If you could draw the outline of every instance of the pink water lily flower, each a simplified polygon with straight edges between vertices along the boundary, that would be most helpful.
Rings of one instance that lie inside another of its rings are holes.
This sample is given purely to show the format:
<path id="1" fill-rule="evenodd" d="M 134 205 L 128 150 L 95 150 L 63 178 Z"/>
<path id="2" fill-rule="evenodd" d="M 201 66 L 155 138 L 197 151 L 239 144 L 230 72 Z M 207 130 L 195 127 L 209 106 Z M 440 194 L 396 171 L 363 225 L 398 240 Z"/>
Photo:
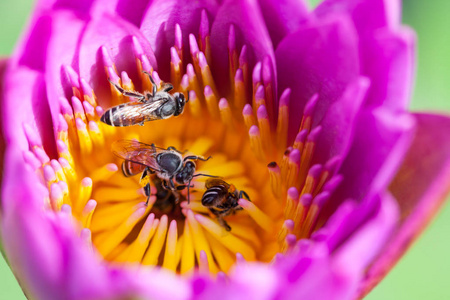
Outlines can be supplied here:
<path id="1" fill-rule="evenodd" d="M 12 56 L 2 67 L 2 126 L 5 143 L 1 211 L 1 234 L 6 257 L 26 295 L 33 299 L 349 299 L 363 297 L 382 279 L 439 209 L 450 187 L 450 120 L 448 116 L 408 112 L 414 69 L 415 33 L 400 24 L 401 1 L 381 0 L 326 0 L 312 11 L 301 0 L 148 1 L 42 0 L 37 3 L 26 31 Z M 236 201 L 234 214 L 224 215 L 225 206 L 216 205 L 213 211 L 202 205 L 206 176 L 193 177 L 188 198 L 187 189 L 179 190 L 179 203 L 160 195 L 168 192 L 152 180 L 148 204 L 140 175 L 125 177 L 120 168 L 124 157 L 116 157 L 110 149 L 117 140 L 136 140 L 163 148 L 174 147 L 185 156 L 213 157 L 206 161 L 196 160 L 196 174 L 215 175 L 230 185 L 226 192 L 243 191 L 249 196 Z M 148 122 L 143 126 L 113 127 L 100 121 L 101 114 L 115 105 L 136 101 L 121 94 L 120 89 L 142 92 L 153 90 L 148 72 L 161 90 L 169 81 L 177 92 L 190 97 L 182 115 Z"/>

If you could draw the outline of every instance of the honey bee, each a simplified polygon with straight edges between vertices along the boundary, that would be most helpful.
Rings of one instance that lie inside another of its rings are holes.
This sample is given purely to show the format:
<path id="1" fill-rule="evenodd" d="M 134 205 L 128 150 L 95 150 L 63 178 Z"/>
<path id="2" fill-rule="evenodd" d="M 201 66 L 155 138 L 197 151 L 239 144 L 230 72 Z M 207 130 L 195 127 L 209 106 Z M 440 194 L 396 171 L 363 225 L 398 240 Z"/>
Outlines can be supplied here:
<path id="1" fill-rule="evenodd" d="M 206 190 L 202 197 L 201 201 L 203 206 L 207 207 L 217 218 L 221 226 L 223 226 L 228 232 L 232 229 L 223 218 L 238 211 L 244 209 L 238 204 L 238 200 L 244 197 L 250 201 L 248 194 L 244 191 L 237 190 L 235 186 L 217 178 L 213 178 L 207 180 L 205 184 Z"/>
<path id="2" fill-rule="evenodd" d="M 161 90 L 157 92 L 157 87 L 151 75 L 144 71 L 144 73 L 148 75 L 152 84 L 152 92 L 147 91 L 142 94 L 135 91 L 124 90 L 122 87 L 108 79 L 109 82 L 121 93 L 125 96 L 134 98 L 138 101 L 121 104 L 113 107 L 105 111 L 101 117 L 101 121 L 111 126 L 122 127 L 134 125 L 139 125 L 143 126 L 145 121 L 150 121 L 170 118 L 170 117 L 180 115 L 184 110 L 185 103 L 189 101 L 189 95 L 187 101 L 183 93 L 179 93 L 169 94 L 168 92 L 173 89 L 173 85 L 169 83 L 165 83 Z"/>
<path id="3" fill-rule="evenodd" d="M 166 149 L 157 147 L 153 144 L 150 145 L 133 140 L 120 140 L 113 143 L 112 148 L 113 153 L 119 157 L 125 160 L 122 164 L 122 171 L 125 177 L 136 175 L 142 171 L 141 184 L 144 184 L 144 190 L 148 188 L 148 193 L 147 197 L 149 197 L 149 186 L 143 180 L 147 178 L 149 174 L 155 174 L 161 180 L 163 188 L 172 192 L 178 203 L 180 198 L 179 191 L 187 187 L 188 189 L 188 203 L 189 201 L 189 191 L 191 180 L 195 177 L 199 176 L 216 177 L 211 175 L 203 174 L 194 174 L 196 169 L 195 160 L 205 161 L 209 160 L 211 156 L 206 159 L 200 156 L 193 155 L 183 156 L 183 154 L 173 147 L 169 147 Z"/>

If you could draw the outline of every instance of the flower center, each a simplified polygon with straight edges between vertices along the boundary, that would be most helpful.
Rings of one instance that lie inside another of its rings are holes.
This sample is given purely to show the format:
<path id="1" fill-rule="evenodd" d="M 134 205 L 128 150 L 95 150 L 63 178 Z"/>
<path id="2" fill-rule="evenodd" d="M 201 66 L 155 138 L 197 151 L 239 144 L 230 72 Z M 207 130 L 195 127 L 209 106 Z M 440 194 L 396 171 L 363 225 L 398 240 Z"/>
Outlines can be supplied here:
<path id="1" fill-rule="evenodd" d="M 316 139 L 321 127 L 311 128 L 313 111 L 317 98 L 313 98 L 306 107 L 299 132 L 293 144 L 286 151 L 289 91 L 285 91 L 280 98 L 277 116 L 272 108 L 275 99 L 270 58 L 257 63 L 250 80 L 247 45 L 236 48 L 234 26 L 230 27 L 229 40 L 230 92 L 227 98 L 220 98 L 210 67 L 209 27 L 206 13 L 202 12 L 200 37 L 189 36 L 190 62 L 183 61 L 182 33 L 178 25 L 175 29 L 175 45 L 170 50 L 170 79 L 175 91 L 190 95 L 184 113 L 177 117 L 149 122 L 145 126 L 111 127 L 99 121 L 104 111 L 112 106 L 131 101 L 111 85 L 110 101 L 103 101 L 108 107 L 100 107 L 94 90 L 68 66 L 63 66 L 73 90 L 72 99 L 61 98 L 61 110 L 56 128 L 58 158 L 50 160 L 30 127 L 24 126 L 32 150 L 25 153 L 25 160 L 42 175 L 49 192 L 48 207 L 56 211 L 70 211 L 79 225 L 81 236 L 108 261 L 160 266 L 183 274 L 198 269 L 215 273 L 228 271 L 238 259 L 268 262 L 279 252 L 288 252 L 298 239 L 309 237 L 315 229 L 320 210 L 340 180 L 335 173 L 336 159 L 324 165 L 311 165 Z M 222 217 L 231 229 L 227 231 L 221 219 L 201 203 L 207 178 L 199 176 L 193 179 L 188 204 L 187 189 L 180 191 L 180 202 L 176 203 L 170 192 L 162 188 L 160 181 L 153 175 L 148 203 L 139 176 L 125 177 L 118 166 L 124 161 L 111 153 L 111 144 L 119 139 L 136 140 L 163 148 L 174 147 L 188 155 L 213 156 L 209 161 L 196 161 L 196 173 L 215 175 L 249 195 L 250 201 L 239 198 L 238 205 L 243 209 Z M 143 71 L 151 73 L 159 89 L 162 84 L 158 74 L 152 67 L 137 38 L 132 38 L 139 77 L 133 81 L 124 70 L 119 74 L 105 46 L 100 49 L 105 67 L 105 78 L 127 90 L 150 91 L 152 86 L 149 78 Z"/>

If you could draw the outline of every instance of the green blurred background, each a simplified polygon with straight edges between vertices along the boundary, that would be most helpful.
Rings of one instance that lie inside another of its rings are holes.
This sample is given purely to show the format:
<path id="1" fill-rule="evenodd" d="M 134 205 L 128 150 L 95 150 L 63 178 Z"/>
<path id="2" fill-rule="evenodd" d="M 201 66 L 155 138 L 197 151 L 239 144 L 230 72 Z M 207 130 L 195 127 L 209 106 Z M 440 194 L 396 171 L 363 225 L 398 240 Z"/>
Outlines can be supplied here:
<path id="1" fill-rule="evenodd" d="M 412 110 L 425 110 L 450 112 L 450 19 L 448 15 L 450 8 L 450 1 L 446 0 L 425 1 L 421 0 L 408 0 L 403 3 L 403 22 L 409 25 L 415 29 L 419 37 L 418 52 L 418 73 L 412 106 Z M 382 282 L 366 299 L 372 300 L 407 299 L 422 299 L 433 300 L 450 299 L 450 225 L 450 205 L 447 205 L 413 247 Z M 1 0 L 0 5 L 0 56 L 7 56 L 11 53 L 29 14 L 33 1 L 29 0 L 19 0 L 13 1 Z M 4 260 L 0 256 L 0 299 L 25 299 L 16 281 Z M 320 2 L 316 0 L 309 0 L 314 3 Z"/>

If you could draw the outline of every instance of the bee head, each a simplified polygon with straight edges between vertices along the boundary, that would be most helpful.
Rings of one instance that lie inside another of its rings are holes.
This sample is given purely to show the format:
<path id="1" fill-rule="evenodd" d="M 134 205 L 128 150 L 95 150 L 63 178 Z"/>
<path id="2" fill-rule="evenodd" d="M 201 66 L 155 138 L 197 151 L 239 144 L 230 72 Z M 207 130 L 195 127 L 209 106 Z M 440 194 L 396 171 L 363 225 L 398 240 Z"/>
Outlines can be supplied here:
<path id="1" fill-rule="evenodd" d="M 176 174 L 175 180 L 180 184 L 185 184 L 189 182 L 192 178 L 195 171 L 196 167 L 195 163 L 191 161 L 187 161 L 184 165 L 180 172 Z"/>
<path id="2" fill-rule="evenodd" d="M 175 93 L 174 96 L 176 103 L 176 110 L 174 116 L 178 116 L 179 115 L 183 112 L 186 101 L 187 102 L 183 93 Z"/>

